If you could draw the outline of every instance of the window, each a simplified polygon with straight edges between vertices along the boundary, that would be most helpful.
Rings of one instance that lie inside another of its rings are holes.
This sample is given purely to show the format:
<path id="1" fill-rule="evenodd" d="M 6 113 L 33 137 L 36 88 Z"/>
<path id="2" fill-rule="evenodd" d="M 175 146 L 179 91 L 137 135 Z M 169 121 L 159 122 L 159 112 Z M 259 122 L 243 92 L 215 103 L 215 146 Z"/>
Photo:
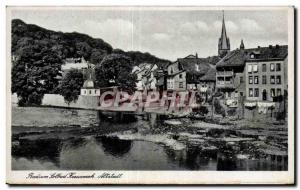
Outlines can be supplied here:
<path id="1" fill-rule="evenodd" d="M 255 88 L 254 92 L 254 96 L 257 97 L 259 97 L 259 89 L 257 88 Z"/>
<path id="2" fill-rule="evenodd" d="M 89 90 L 89 94 L 91 94 L 91 90 Z"/>
<path id="3" fill-rule="evenodd" d="M 266 72 L 266 64 L 262 64 L 262 72 Z"/>
<path id="4" fill-rule="evenodd" d="M 273 87 L 270 91 L 271 93 L 271 97 L 274 97 L 275 95 L 275 89 Z"/>
<path id="5" fill-rule="evenodd" d="M 253 55 L 252 53 L 250 56 L 251 59 L 254 59 L 255 57 L 254 53 Z"/>
<path id="6" fill-rule="evenodd" d="M 258 72 L 258 65 L 253 65 L 252 68 L 253 72 L 256 72 L 254 73 Z"/>
<path id="7" fill-rule="evenodd" d="M 270 84 L 275 84 L 275 76 L 270 76 Z"/>
<path id="8" fill-rule="evenodd" d="M 276 65 L 276 71 L 281 71 L 281 65 L 282 64 L 278 63 Z"/>
<path id="9" fill-rule="evenodd" d="M 240 83 L 241 83 L 245 82 L 243 81 L 243 77 L 240 77 Z"/>
<path id="10" fill-rule="evenodd" d="M 249 97 L 253 97 L 253 89 L 251 88 L 249 88 Z"/>
<path id="11" fill-rule="evenodd" d="M 183 88 L 183 82 L 179 82 L 179 88 Z"/>
<path id="12" fill-rule="evenodd" d="M 264 74 L 264 76 L 262 76 L 262 84 L 267 84 L 267 78 Z"/>
<path id="13" fill-rule="evenodd" d="M 274 71 L 275 69 L 274 63 L 271 63 L 270 66 L 270 71 Z"/>
<path id="14" fill-rule="evenodd" d="M 248 73 L 251 73 L 252 71 L 252 65 L 248 65 Z"/>
<path id="15" fill-rule="evenodd" d="M 86 90 L 84 90 L 84 94 L 86 94 Z"/>
<path id="16" fill-rule="evenodd" d="M 170 79 L 168 81 L 168 87 L 169 89 L 173 89 L 174 88 L 173 85 L 173 81 L 174 80 Z"/>
<path id="17" fill-rule="evenodd" d="M 276 84 L 281 84 L 281 76 L 276 76 Z"/>
<path id="18" fill-rule="evenodd" d="M 97 90 L 94 90 L 94 93 L 97 94 Z"/>
<path id="19" fill-rule="evenodd" d="M 173 68 L 171 67 L 170 73 L 173 74 Z"/>
<path id="20" fill-rule="evenodd" d="M 179 78 L 182 79 L 182 74 L 181 75 L 180 73 Z"/>
<path id="21" fill-rule="evenodd" d="M 251 76 L 249 76 L 249 84 L 253 84 L 253 77 Z"/>
<path id="22" fill-rule="evenodd" d="M 254 84 L 259 84 L 258 76 L 254 76 Z"/>
<path id="23" fill-rule="evenodd" d="M 281 89 L 277 89 L 277 96 L 280 96 L 281 94 Z"/>

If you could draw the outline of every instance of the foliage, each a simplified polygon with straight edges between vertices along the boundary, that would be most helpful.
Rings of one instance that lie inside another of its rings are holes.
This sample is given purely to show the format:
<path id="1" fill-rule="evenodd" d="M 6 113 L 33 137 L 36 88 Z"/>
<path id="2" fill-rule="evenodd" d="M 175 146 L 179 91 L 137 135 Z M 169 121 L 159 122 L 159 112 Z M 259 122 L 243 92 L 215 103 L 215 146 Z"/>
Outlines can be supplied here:
<path id="1" fill-rule="evenodd" d="M 207 112 L 209 112 L 207 107 L 206 106 L 202 106 L 196 109 L 193 109 L 193 113 L 194 112 L 203 116 L 207 114 L 209 113 Z"/>
<path id="2" fill-rule="evenodd" d="M 78 58 L 83 56 L 84 58 L 92 63 L 96 64 L 100 63 L 105 56 L 112 53 L 117 54 L 121 54 L 130 58 L 135 66 L 143 62 L 159 64 L 157 66 L 166 65 L 171 61 L 160 59 L 148 53 L 144 53 L 136 51 L 132 51 L 126 52 L 122 50 L 118 49 L 113 49 L 111 45 L 101 39 L 97 38 L 93 38 L 87 35 L 75 32 L 69 33 L 57 32 L 45 29 L 36 25 L 24 23 L 21 19 L 13 19 L 12 22 L 12 53 L 15 55 L 19 55 L 19 51 L 21 51 L 24 44 L 33 43 L 36 41 L 43 41 L 44 44 L 49 47 L 59 55 L 63 59 L 67 58 L 72 57 Z"/>
<path id="3" fill-rule="evenodd" d="M 214 102 L 214 110 L 216 114 L 220 114 L 224 117 L 226 115 L 225 110 L 221 105 L 219 100 L 217 99 L 215 99 Z"/>
<path id="4" fill-rule="evenodd" d="M 278 112 L 276 116 L 276 120 L 278 121 L 283 120 L 285 119 L 286 115 L 284 111 L 280 112 Z"/>
<path id="5" fill-rule="evenodd" d="M 234 116 L 238 113 L 237 112 L 235 108 L 231 108 L 233 109 L 229 109 L 227 112 L 229 117 L 230 116 Z"/>
<path id="6" fill-rule="evenodd" d="M 135 65 L 139 65 L 139 64 L 144 62 L 146 63 L 150 63 L 157 64 L 158 67 L 165 67 L 170 63 L 171 63 L 170 61 L 158 58 L 153 55 L 152 55 L 149 53 L 148 52 L 144 53 L 137 51 L 130 51 L 126 52 L 122 50 L 118 49 L 114 49 L 113 52 L 115 54 L 120 54 L 126 56 L 130 58 L 134 66 Z"/>
<path id="7" fill-rule="evenodd" d="M 80 90 L 84 82 L 84 80 L 82 72 L 77 69 L 71 69 L 71 70 L 67 72 L 65 76 L 63 78 L 60 85 L 59 86 L 59 94 L 63 96 L 65 101 L 68 105 L 72 102 L 76 102 L 80 93 Z"/>
<path id="8" fill-rule="evenodd" d="M 135 83 L 137 78 L 135 74 L 132 73 L 132 63 L 130 59 L 130 58 L 120 54 L 110 54 L 105 57 L 100 64 L 97 65 L 95 69 L 96 80 L 97 86 L 102 87 L 119 86 L 120 90 L 130 92 L 134 91 L 135 87 Z"/>
<path id="9" fill-rule="evenodd" d="M 42 42 L 47 46 L 52 48 L 62 59 L 69 57 L 84 57 L 85 59 L 90 61 L 91 56 L 91 52 L 101 52 L 112 53 L 112 46 L 100 39 L 91 37 L 87 35 L 74 32 L 72 33 L 67 33 L 57 32 L 45 29 L 40 27 L 36 25 L 28 24 L 24 23 L 23 21 L 15 18 L 12 22 L 12 53 L 15 55 L 19 55 L 19 51 L 22 51 L 23 44 L 33 43 L 37 41 Z"/>
<path id="10" fill-rule="evenodd" d="M 58 84 L 57 76 L 61 75 L 59 73 L 62 61 L 58 55 L 52 50 L 48 46 L 44 46 L 43 42 L 27 42 L 22 45 L 23 47 L 19 54 L 18 60 L 14 62 L 12 70 L 12 93 L 17 93 L 19 100 L 19 106 L 34 105 L 40 105 L 43 97 L 45 93 L 52 93 L 55 88 Z"/>
<path id="11" fill-rule="evenodd" d="M 100 50 L 98 51 L 93 50 L 91 54 L 91 58 L 90 59 L 91 63 L 96 64 L 94 65 L 100 64 L 103 59 L 107 54 L 107 52 L 105 51 Z"/>

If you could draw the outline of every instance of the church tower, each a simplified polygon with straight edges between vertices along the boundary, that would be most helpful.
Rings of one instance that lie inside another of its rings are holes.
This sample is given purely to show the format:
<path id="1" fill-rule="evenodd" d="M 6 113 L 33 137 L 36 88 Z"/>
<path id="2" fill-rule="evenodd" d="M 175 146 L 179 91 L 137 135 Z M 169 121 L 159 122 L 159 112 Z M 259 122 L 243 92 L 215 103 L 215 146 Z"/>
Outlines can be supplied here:
<path id="1" fill-rule="evenodd" d="M 230 50 L 230 41 L 228 37 L 227 38 L 225 23 L 224 14 L 224 10 L 223 13 L 222 28 L 221 37 L 219 38 L 218 49 L 218 54 L 220 57 L 224 57 Z"/>

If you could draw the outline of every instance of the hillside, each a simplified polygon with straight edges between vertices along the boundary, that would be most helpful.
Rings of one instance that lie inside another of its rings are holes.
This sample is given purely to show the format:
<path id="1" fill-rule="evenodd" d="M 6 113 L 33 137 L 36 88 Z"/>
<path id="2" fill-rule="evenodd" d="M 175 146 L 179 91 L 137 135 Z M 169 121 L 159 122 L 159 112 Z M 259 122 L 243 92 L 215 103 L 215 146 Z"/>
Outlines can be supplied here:
<path id="1" fill-rule="evenodd" d="M 170 61 L 158 58 L 153 55 L 149 53 L 144 53 L 137 51 L 131 51 L 127 52 L 119 49 L 114 49 L 110 44 L 99 38 L 93 38 L 85 34 L 75 32 L 69 33 L 58 32 L 50 30 L 31 24 L 27 24 L 19 19 L 13 19 L 12 22 L 12 54 L 17 56 L 21 53 L 23 48 L 29 44 L 34 44 L 38 43 L 49 47 L 57 52 L 59 56 L 63 59 L 70 57 L 83 57 L 93 63 L 99 63 L 105 55 L 113 53 L 119 53 L 130 57 L 134 64 L 136 65 L 143 62 L 152 63 L 156 63 L 163 66 L 170 62 Z"/>

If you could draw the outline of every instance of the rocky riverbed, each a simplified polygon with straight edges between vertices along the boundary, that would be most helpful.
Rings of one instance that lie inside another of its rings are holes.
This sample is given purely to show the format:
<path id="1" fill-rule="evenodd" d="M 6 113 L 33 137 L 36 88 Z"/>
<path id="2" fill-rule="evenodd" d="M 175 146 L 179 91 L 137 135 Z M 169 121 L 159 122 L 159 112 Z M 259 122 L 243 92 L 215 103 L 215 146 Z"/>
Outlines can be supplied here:
<path id="1" fill-rule="evenodd" d="M 16 157 L 44 157 L 52 154 L 57 157 L 63 145 L 67 141 L 80 139 L 88 137 L 117 139 L 127 141 L 144 141 L 159 144 L 173 151 L 183 151 L 196 157 L 202 158 L 222 160 L 228 162 L 232 160 L 256 160 L 265 164 L 269 162 L 273 165 L 260 168 L 266 170 L 286 170 L 288 165 L 287 149 L 288 145 L 287 127 L 285 123 L 260 123 L 253 125 L 253 122 L 248 121 L 222 122 L 192 120 L 187 118 L 175 119 L 160 119 L 151 115 L 147 117 L 143 116 L 135 116 L 136 120 L 129 122 L 116 122 L 110 121 L 111 115 L 104 118 L 99 118 L 99 114 L 92 111 L 82 110 L 72 110 L 52 108 L 13 108 L 12 137 L 12 155 Z M 39 150 L 42 143 L 46 147 L 42 150 Z M 237 168 L 227 168 L 221 165 L 224 170 Z M 249 170 L 248 166 L 243 170 Z"/>

